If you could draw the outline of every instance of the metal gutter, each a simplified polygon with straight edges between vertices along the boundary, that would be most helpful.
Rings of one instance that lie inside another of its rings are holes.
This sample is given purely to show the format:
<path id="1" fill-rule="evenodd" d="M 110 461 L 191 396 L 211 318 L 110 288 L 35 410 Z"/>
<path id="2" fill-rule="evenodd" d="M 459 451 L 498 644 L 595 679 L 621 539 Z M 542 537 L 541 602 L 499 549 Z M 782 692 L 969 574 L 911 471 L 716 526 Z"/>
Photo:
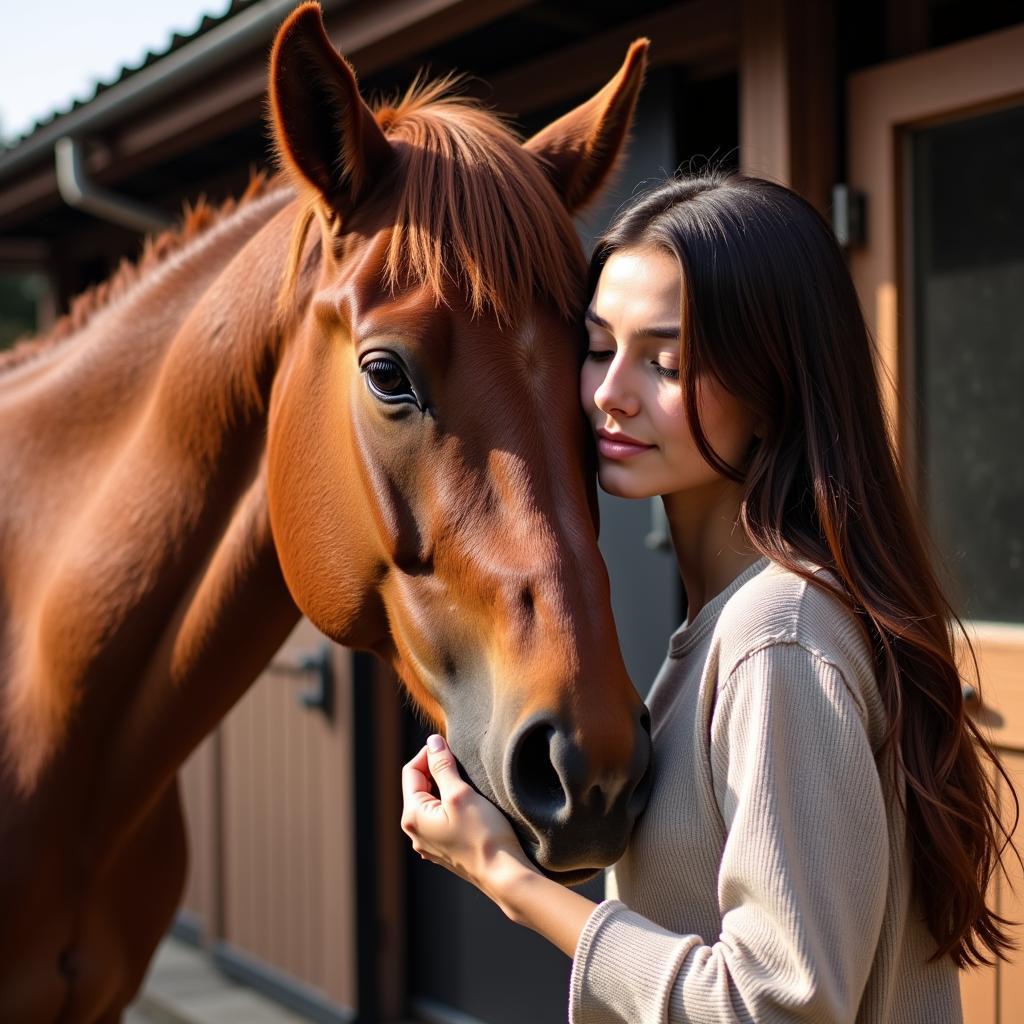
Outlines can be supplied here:
<path id="1" fill-rule="evenodd" d="M 55 147 L 56 175 L 58 190 L 62 198 L 68 205 L 102 219 L 142 233 L 157 232 L 170 225 L 171 219 L 158 209 L 124 196 L 119 195 L 96 184 L 89 179 L 85 170 L 82 146 L 76 139 L 66 136 L 58 140 Z"/>
<path id="2" fill-rule="evenodd" d="M 84 138 L 107 129 L 119 121 L 158 102 L 271 40 L 280 23 L 297 6 L 297 0 L 261 0 L 216 27 L 102 93 L 84 106 L 58 118 L 52 123 L 36 130 L 29 138 L 6 153 L 0 153 L 0 183 L 36 164 L 51 161 L 57 141 L 64 137 Z M 320 0 L 325 13 L 352 2 L 348 0 Z"/>

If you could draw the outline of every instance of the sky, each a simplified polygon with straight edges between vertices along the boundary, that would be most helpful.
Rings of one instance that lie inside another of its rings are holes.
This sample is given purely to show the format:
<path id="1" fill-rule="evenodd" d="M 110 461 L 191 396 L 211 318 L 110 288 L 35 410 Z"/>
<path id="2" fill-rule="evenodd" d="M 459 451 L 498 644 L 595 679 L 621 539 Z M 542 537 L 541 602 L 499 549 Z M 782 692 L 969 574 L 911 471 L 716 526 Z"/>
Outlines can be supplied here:
<path id="1" fill-rule="evenodd" d="M 139 64 L 147 50 L 165 51 L 173 31 L 190 34 L 198 25 L 203 14 L 221 15 L 227 10 L 230 0 L 0 0 L 4 26 L 0 36 L 0 137 L 11 139 L 25 133 L 35 121 L 57 108 L 66 108 L 74 98 L 90 96 L 94 82 L 116 77 L 122 64 Z"/>

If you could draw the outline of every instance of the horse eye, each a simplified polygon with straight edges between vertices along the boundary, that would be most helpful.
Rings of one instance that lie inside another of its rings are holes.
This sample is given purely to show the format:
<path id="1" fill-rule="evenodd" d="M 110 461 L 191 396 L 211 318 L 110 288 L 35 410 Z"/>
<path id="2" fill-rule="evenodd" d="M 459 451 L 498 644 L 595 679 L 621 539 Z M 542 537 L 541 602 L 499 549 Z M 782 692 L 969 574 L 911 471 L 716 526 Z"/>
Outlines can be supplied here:
<path id="1" fill-rule="evenodd" d="M 404 371 L 393 359 L 378 357 L 366 363 L 361 369 L 366 378 L 370 390 L 379 399 L 386 402 L 417 402 L 416 396 Z"/>

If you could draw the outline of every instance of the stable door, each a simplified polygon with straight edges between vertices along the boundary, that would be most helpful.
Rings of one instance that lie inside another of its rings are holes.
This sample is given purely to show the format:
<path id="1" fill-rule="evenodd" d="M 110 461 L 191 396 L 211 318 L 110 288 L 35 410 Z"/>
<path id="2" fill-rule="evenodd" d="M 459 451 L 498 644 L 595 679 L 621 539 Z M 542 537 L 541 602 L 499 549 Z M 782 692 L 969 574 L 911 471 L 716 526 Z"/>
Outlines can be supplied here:
<path id="1" fill-rule="evenodd" d="M 980 685 L 964 680 L 969 709 L 994 744 L 1024 797 L 1024 26 L 863 71 L 849 81 L 850 184 L 866 203 L 866 237 L 851 249 L 850 262 L 866 314 L 875 333 L 888 406 L 900 453 L 938 552 L 938 562 L 951 596 L 965 619 L 979 661 Z M 1007 1024 L 1024 1020 L 1024 957 L 1015 962 L 962 973 L 962 990 L 967 1024 Z M 1024 895 L 1018 869 L 996 879 L 993 896 L 1003 916 L 1024 920 Z M 1008 788 L 1000 782 L 1000 799 L 1008 822 L 1014 809 Z M 1017 940 L 1024 945 L 1024 927 L 1016 927 Z"/>

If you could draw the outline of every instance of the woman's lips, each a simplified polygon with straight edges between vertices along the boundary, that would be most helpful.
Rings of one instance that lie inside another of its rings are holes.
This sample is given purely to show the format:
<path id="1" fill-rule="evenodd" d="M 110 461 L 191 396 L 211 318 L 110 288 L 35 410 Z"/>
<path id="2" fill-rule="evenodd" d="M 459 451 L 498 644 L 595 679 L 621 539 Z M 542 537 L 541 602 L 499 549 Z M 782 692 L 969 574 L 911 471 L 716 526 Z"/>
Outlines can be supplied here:
<path id="1" fill-rule="evenodd" d="M 597 433 L 597 447 L 601 456 L 609 459 L 620 460 L 627 459 L 638 455 L 655 447 L 622 434 L 613 434 L 599 429 Z"/>

